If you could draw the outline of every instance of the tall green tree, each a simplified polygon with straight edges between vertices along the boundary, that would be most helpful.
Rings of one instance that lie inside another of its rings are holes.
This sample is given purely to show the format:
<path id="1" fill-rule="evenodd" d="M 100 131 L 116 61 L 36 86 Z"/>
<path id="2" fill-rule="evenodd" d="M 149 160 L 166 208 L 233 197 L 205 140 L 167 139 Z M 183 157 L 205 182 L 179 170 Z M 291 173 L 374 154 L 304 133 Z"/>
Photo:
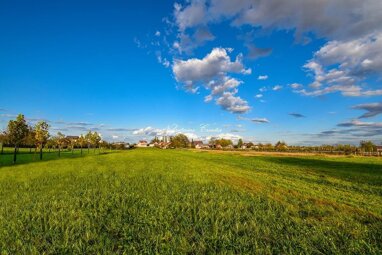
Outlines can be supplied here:
<path id="1" fill-rule="evenodd" d="M 187 137 L 183 134 L 177 134 L 176 136 L 172 137 L 171 141 L 171 145 L 176 148 L 185 148 L 189 147 L 190 143 Z"/>
<path id="2" fill-rule="evenodd" d="M 238 141 L 237 145 L 239 149 L 243 146 L 243 140 L 240 138 Z"/>
<path id="3" fill-rule="evenodd" d="M 361 141 L 360 144 L 360 148 L 365 152 L 370 152 L 368 153 L 375 151 L 376 145 L 371 141 Z"/>
<path id="4" fill-rule="evenodd" d="M 19 114 L 16 119 L 17 120 L 10 120 L 8 124 L 6 133 L 7 133 L 8 140 L 14 147 L 14 151 L 13 162 L 15 165 L 17 156 L 17 150 L 20 144 L 25 140 L 28 135 L 29 129 L 24 116 L 25 115 Z"/>
<path id="5" fill-rule="evenodd" d="M 49 125 L 48 123 L 44 121 L 41 121 L 37 123 L 34 129 L 35 139 L 36 143 L 36 147 L 39 148 L 40 156 L 40 160 L 42 160 L 43 154 L 43 148 L 47 142 L 49 138 Z"/>
<path id="6" fill-rule="evenodd" d="M 223 147 L 226 147 L 233 144 L 231 140 L 222 138 L 215 141 L 216 146 L 217 145 L 219 145 Z"/>

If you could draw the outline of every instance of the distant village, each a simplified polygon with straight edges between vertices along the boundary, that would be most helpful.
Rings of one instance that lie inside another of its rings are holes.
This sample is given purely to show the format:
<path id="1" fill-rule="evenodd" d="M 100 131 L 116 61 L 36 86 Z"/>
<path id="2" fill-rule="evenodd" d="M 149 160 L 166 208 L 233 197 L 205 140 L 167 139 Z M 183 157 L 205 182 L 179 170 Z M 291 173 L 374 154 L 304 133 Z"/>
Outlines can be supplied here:
<path id="1" fill-rule="evenodd" d="M 215 140 L 217 139 L 205 143 L 200 140 L 193 140 L 189 141 L 187 147 L 191 148 L 200 149 L 238 149 L 240 145 L 240 149 L 255 149 L 259 147 L 251 142 L 245 143 L 240 140 L 236 146 L 231 140 L 223 139 Z M 172 137 L 164 136 L 160 141 L 159 138 L 155 138 L 149 142 L 145 140 L 141 140 L 136 144 L 133 145 L 138 148 L 142 148 L 153 147 L 165 149 L 175 148 L 172 143 Z"/>
<path id="2" fill-rule="evenodd" d="M 231 140 L 220 138 L 211 138 L 208 142 L 204 142 L 201 140 L 193 140 L 189 141 L 184 135 L 180 134 L 173 137 L 165 136 L 160 139 L 156 137 L 150 141 L 142 140 L 135 144 L 125 144 L 126 148 L 159 148 L 163 149 L 184 148 L 189 148 L 203 150 L 250 150 L 261 151 L 292 152 L 333 154 L 375 156 L 382 156 L 382 145 L 376 145 L 370 141 L 361 141 L 359 146 L 347 144 L 330 145 L 308 146 L 292 146 L 288 145 L 283 141 L 279 141 L 275 144 L 267 143 L 244 142 L 241 138 L 235 143 Z"/>
<path id="3" fill-rule="evenodd" d="M 185 148 L 201 150 L 251 150 L 271 152 L 321 153 L 325 154 L 344 155 L 382 156 L 382 146 L 376 144 L 371 141 L 361 141 L 358 146 L 349 144 L 345 144 L 309 146 L 288 145 L 283 141 L 279 141 L 275 144 L 267 143 L 255 143 L 251 141 L 244 142 L 241 138 L 234 142 L 228 139 L 213 137 L 206 141 L 189 139 L 186 135 L 180 133 L 173 136 L 167 136 L 155 137 L 151 141 L 141 140 L 137 143 L 132 144 L 124 142 L 109 142 L 103 139 L 99 133 L 90 131 L 83 135 L 77 136 L 65 135 L 59 131 L 56 135 L 51 136 L 49 132 L 49 124 L 44 121 L 40 121 L 34 126 L 30 126 L 26 121 L 23 114 L 19 114 L 15 120 L 10 120 L 6 130 L 0 134 L 1 153 L 2 155 L 5 147 L 14 147 L 14 163 L 19 148 L 28 148 L 31 152 L 33 148 L 40 151 L 40 157 L 42 160 L 43 149 L 50 151 L 51 149 L 56 150 L 60 153 L 62 149 L 73 151 L 80 148 L 81 154 L 85 148 L 89 151 L 90 148 L 97 149 L 115 149 L 119 150 L 137 148 L 155 148 L 166 149 Z"/>

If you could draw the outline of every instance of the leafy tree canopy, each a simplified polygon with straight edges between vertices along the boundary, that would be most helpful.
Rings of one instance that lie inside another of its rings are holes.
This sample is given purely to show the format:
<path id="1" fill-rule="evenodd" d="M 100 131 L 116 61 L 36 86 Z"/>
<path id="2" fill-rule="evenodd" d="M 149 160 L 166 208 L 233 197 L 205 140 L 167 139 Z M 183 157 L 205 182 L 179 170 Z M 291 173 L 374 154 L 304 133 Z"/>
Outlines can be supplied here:
<path id="1" fill-rule="evenodd" d="M 12 144 L 16 146 L 17 146 L 23 142 L 24 142 L 27 137 L 29 132 L 29 128 L 26 122 L 24 115 L 20 114 L 19 114 L 16 119 L 17 120 L 10 120 L 8 124 L 6 134 L 7 132 L 8 141 Z"/>
<path id="2" fill-rule="evenodd" d="M 189 147 L 189 143 L 190 144 L 188 137 L 183 134 L 179 134 L 175 136 L 174 136 L 171 141 L 171 145 L 176 148 L 185 148 Z"/>
<path id="3" fill-rule="evenodd" d="M 47 142 L 50 136 L 49 133 L 49 124 L 45 121 L 41 121 L 37 123 L 34 129 L 34 136 L 37 146 L 43 147 Z"/>

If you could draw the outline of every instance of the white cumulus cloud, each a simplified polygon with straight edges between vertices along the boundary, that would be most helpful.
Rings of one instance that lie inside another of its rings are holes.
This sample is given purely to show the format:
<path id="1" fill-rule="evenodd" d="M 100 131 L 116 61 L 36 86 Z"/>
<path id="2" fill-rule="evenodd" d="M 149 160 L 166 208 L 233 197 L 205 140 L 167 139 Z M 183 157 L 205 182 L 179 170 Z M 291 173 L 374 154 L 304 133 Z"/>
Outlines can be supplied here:
<path id="1" fill-rule="evenodd" d="M 376 76 L 382 79 L 382 33 L 369 35 L 352 40 L 342 41 L 331 41 L 324 45 L 320 50 L 315 53 L 313 58 L 304 66 L 309 72 L 313 74 L 314 80 L 310 85 L 311 90 L 300 90 L 299 92 L 305 95 L 311 95 L 316 96 L 335 92 L 339 92 L 346 96 L 365 96 L 382 95 L 382 90 L 375 87 L 369 87 L 362 84 L 363 81 L 371 76 Z"/>
<path id="2" fill-rule="evenodd" d="M 224 109 L 234 113 L 242 113 L 247 112 L 250 108 L 247 102 L 236 95 L 238 92 L 238 86 L 243 83 L 235 78 L 230 77 L 228 73 L 245 74 L 250 73 L 250 69 L 245 68 L 242 62 L 242 55 L 240 54 L 236 57 L 235 61 L 231 61 L 228 52 L 232 52 L 232 49 L 219 48 L 215 48 L 202 59 L 194 58 L 186 60 L 174 60 L 173 72 L 177 81 L 184 85 L 185 89 L 190 91 L 201 86 L 202 86 L 212 93 L 204 99 L 207 103 L 215 98 L 216 103 Z"/>
<path id="3" fill-rule="evenodd" d="M 304 67 L 314 76 L 314 80 L 306 90 L 299 87 L 292 88 L 303 95 L 316 96 L 330 93 L 339 92 L 345 96 L 369 96 L 382 95 L 382 90 L 379 85 L 382 74 L 382 0 L 324 0 L 320 1 L 314 0 L 240 0 L 236 1 L 228 0 L 190 0 L 184 6 L 176 5 L 174 14 L 177 26 L 181 32 L 193 28 L 205 27 L 209 25 L 229 21 L 232 25 L 240 27 L 248 25 L 260 30 L 294 30 L 297 42 L 308 43 L 312 37 L 327 39 L 328 43 L 322 47 Z M 372 77 L 377 84 L 373 85 L 371 81 L 367 87 L 364 83 Z M 260 53 L 263 57 L 270 53 L 269 48 Z M 259 54 L 252 54 L 250 49 L 249 55 L 259 56 Z"/>

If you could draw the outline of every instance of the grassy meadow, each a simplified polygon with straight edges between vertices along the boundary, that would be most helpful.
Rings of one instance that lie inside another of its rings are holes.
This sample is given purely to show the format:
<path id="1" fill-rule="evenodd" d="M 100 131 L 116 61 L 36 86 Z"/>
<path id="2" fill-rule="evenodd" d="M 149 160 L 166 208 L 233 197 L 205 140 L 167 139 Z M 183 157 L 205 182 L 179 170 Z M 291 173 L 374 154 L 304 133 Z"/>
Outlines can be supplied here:
<path id="1" fill-rule="evenodd" d="M 10 165 L 11 155 L 0 155 L 0 254 L 161 254 L 215 254 L 382 254 L 382 158 L 361 158 L 302 156 L 246 156 L 228 153 L 216 153 L 182 150 L 137 149 L 128 151 L 110 152 L 98 155 L 84 151 L 84 157 L 66 151 L 59 160 L 56 153 L 44 154 L 44 161 L 39 162 L 38 155 L 19 154 L 17 166 Z"/>

